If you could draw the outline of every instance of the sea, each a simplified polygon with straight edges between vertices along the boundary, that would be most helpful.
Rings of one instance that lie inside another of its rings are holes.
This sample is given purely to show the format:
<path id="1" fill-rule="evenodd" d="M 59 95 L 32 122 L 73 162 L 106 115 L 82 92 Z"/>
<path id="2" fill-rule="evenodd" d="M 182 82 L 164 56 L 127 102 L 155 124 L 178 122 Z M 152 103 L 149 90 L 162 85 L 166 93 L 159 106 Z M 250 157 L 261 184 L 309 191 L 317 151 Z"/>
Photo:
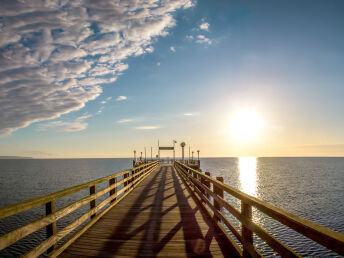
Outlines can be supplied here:
<path id="1" fill-rule="evenodd" d="M 344 158 L 334 157 L 287 157 L 278 158 L 258 157 L 240 157 L 238 158 L 201 158 L 201 171 L 209 171 L 212 177 L 222 176 L 225 183 L 253 196 L 319 224 L 344 234 Z M 0 159 L 0 207 L 37 197 L 83 183 L 130 168 L 132 164 L 132 159 Z M 253 214 L 253 220 L 288 246 L 304 257 L 340 257 L 336 254 L 319 245 L 254 209 Z M 0 252 L 0 257 L 17 257 L 25 253 L 45 239 L 45 228 L 28 236 Z M 0 236 L 45 214 L 44 207 L 37 208 L 0 220 Z M 279 257 L 263 242 L 255 236 L 254 242 L 257 248 L 265 257 Z M 74 200 L 87 195 L 88 191 L 81 192 L 61 199 L 56 203 L 57 209 L 63 207 Z M 64 227 L 89 207 L 85 207 L 60 220 L 57 224 L 58 229 Z M 226 194 L 225 199 L 240 210 L 240 201 Z M 239 230 L 240 225 L 231 214 L 225 214 Z"/>

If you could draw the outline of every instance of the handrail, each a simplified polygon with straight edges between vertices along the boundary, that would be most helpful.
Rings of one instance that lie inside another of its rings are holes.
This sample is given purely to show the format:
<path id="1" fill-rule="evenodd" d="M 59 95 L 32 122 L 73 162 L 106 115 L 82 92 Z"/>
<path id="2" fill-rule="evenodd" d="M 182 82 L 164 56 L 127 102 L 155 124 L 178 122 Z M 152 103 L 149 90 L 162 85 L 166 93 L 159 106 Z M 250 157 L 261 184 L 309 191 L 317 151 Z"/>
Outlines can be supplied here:
<path id="1" fill-rule="evenodd" d="M 28 210 L 41 205 L 46 205 L 46 216 L 40 218 L 3 235 L 0 236 L 0 251 L 28 235 L 44 227 L 47 227 L 47 239 L 24 256 L 31 257 L 36 257 L 48 250 L 48 256 L 57 256 L 75 240 L 75 235 L 79 234 L 84 231 L 92 225 L 111 208 L 113 207 L 130 192 L 147 176 L 159 165 L 159 161 L 154 161 L 108 176 L 75 186 L 53 193 L 16 204 L 10 205 L 0 208 L 0 219 Z M 56 226 L 56 222 L 60 219 L 86 204 L 90 204 L 90 210 L 85 213 L 57 233 Z M 55 201 L 60 198 L 80 191 L 89 188 L 91 194 L 56 211 L 55 210 Z M 91 220 L 83 226 L 80 230 L 59 246 L 56 246 L 58 242 L 87 220 L 89 217 Z M 109 186 L 96 192 L 96 185 L 104 182 L 109 180 Z M 109 197 L 102 201 L 100 204 L 96 205 L 96 199 L 107 193 L 109 193 Z M 110 203 L 111 204 L 100 213 L 96 213 Z M 120 190 L 116 188 L 123 186 Z"/>
<path id="2" fill-rule="evenodd" d="M 177 171 L 189 184 L 202 202 L 211 209 L 217 219 L 226 225 L 243 245 L 243 250 L 241 251 L 243 255 L 248 254 L 252 256 L 259 256 L 258 251 L 254 248 L 253 241 L 253 232 L 266 242 L 270 247 L 283 256 L 294 257 L 298 255 L 293 251 L 252 221 L 252 207 L 253 207 L 274 219 L 331 250 L 336 252 L 341 255 L 344 255 L 344 234 L 337 232 L 293 214 L 262 200 L 251 196 L 223 183 L 223 178 L 220 177 L 216 179 L 209 176 L 189 167 L 182 163 L 176 161 L 174 165 Z M 217 205 L 224 208 L 228 211 L 242 223 L 242 233 L 240 234 L 230 223 L 223 214 L 223 210 L 215 207 Z M 241 212 L 229 204 L 224 198 L 223 191 L 241 200 Z M 211 190 L 210 183 L 212 183 L 214 191 Z M 209 201 L 209 196 L 213 198 L 213 202 Z"/>

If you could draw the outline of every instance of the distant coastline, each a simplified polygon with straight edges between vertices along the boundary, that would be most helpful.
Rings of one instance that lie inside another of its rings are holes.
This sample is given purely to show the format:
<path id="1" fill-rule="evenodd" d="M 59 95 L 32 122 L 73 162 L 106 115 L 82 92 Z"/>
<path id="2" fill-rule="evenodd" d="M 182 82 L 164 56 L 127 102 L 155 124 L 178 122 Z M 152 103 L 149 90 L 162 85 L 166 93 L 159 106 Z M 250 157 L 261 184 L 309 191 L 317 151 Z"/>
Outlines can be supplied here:
<path id="1" fill-rule="evenodd" d="M 34 159 L 32 157 L 28 157 L 14 156 L 0 156 L 0 159 Z"/>

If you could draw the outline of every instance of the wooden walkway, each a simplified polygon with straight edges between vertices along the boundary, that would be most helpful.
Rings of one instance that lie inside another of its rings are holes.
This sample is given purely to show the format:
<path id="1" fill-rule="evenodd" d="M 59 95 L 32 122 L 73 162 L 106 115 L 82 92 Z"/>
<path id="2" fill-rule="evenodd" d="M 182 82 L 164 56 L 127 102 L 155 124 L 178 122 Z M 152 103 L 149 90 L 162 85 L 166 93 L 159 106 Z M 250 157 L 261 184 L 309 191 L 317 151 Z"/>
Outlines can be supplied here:
<path id="1" fill-rule="evenodd" d="M 153 172 L 122 201 L 107 213 L 62 253 L 60 257 L 143 257 L 230 257 L 232 253 L 231 246 L 220 230 L 216 227 L 205 211 L 201 209 L 179 176 L 171 165 L 161 165 L 159 169 Z"/>

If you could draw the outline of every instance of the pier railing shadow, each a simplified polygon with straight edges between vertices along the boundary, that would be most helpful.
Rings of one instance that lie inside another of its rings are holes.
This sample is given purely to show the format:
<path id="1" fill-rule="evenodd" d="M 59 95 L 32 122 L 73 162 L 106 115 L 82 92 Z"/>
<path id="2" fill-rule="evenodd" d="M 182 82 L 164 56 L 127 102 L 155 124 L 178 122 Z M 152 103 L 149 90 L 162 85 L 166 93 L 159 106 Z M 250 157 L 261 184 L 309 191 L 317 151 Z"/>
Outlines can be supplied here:
<path id="1" fill-rule="evenodd" d="M 208 172 L 204 174 L 180 162 L 175 162 L 174 167 L 185 181 L 208 214 L 213 217 L 219 227 L 224 233 L 237 251 L 238 255 L 246 257 L 259 257 L 261 255 L 254 245 L 254 234 L 262 240 L 276 252 L 283 257 L 301 257 L 299 255 L 252 220 L 252 209 L 254 208 L 258 211 L 281 223 L 308 238 L 341 255 L 344 255 L 344 234 L 332 230 L 300 217 L 259 199 L 251 196 L 223 183 L 223 177 L 212 178 Z M 224 199 L 224 192 L 236 198 L 241 201 L 241 211 L 238 210 Z M 226 212 L 228 212 L 241 223 L 241 233 L 226 216 Z M 236 239 L 236 242 L 229 233 L 228 235 L 229 230 Z"/>
<path id="2" fill-rule="evenodd" d="M 214 224 L 200 208 L 198 205 L 191 206 L 190 199 L 194 198 L 175 171 L 171 166 L 162 166 L 159 172 L 148 177 L 142 189 L 137 189 L 140 193 L 119 222 L 112 232 L 108 242 L 103 245 L 97 256 L 101 256 L 106 253 L 115 256 L 120 254 L 119 251 L 125 244 L 136 236 L 142 234 L 139 240 L 135 237 L 135 241 L 140 241 L 137 244 L 136 256 L 156 257 L 160 251 L 174 239 L 178 233 L 183 233 L 183 247 L 188 257 L 212 257 L 209 247 L 214 238 L 219 243 L 220 251 L 223 256 L 230 257 L 232 250 L 222 233 L 216 229 Z M 162 229 L 164 217 L 174 218 L 177 210 L 181 221 L 171 220 L 170 230 Z M 207 231 L 204 235 L 195 215 L 198 211 L 202 216 L 206 224 Z M 148 216 L 140 219 L 141 225 L 133 229 L 133 223 L 140 217 L 142 212 L 149 212 Z M 170 202 L 171 197 L 174 201 Z M 169 193 L 167 196 L 164 192 Z"/>

